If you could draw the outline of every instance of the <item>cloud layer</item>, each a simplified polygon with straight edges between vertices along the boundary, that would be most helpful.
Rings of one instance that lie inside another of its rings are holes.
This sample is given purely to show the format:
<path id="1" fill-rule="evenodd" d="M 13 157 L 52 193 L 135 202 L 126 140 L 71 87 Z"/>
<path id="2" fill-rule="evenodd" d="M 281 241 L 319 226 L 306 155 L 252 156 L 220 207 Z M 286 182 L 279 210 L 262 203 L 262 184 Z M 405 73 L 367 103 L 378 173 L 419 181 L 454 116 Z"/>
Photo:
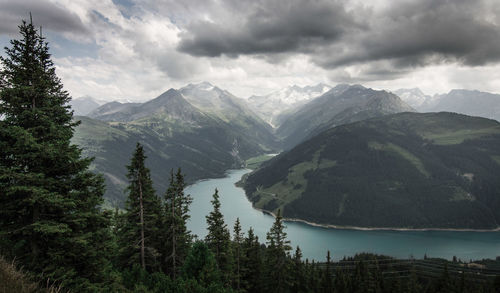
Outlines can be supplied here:
<path id="1" fill-rule="evenodd" d="M 35 16 L 38 23 L 43 24 L 43 27 L 50 30 L 58 32 L 68 32 L 82 34 L 88 34 L 90 33 L 88 29 L 81 21 L 77 15 L 64 7 L 54 3 L 36 0 L 22 1 L 18 1 L 0 0 L 0 34 L 14 34 L 18 32 L 18 26 L 20 23 L 20 19 L 28 20 L 30 11 Z"/>
<path id="2" fill-rule="evenodd" d="M 103 99 L 138 100 L 150 99 L 171 87 L 179 87 L 188 83 L 207 80 L 244 97 L 254 94 L 262 94 L 292 84 L 305 85 L 325 82 L 333 85 L 340 82 L 359 83 L 378 88 L 420 87 L 428 93 L 448 91 L 452 88 L 472 88 L 500 93 L 500 34 L 500 7 L 495 0 L 403 0 L 399 1 L 383 0 L 364 1 L 360 0 L 244 0 L 240 1 L 224 0 L 88 0 L 84 1 L 64 0 L 0 0 L 0 42 L 15 35 L 21 19 L 27 19 L 31 10 L 35 24 L 42 25 L 54 50 L 58 73 L 73 96 L 91 95 Z"/>
<path id="3" fill-rule="evenodd" d="M 395 5 L 380 10 L 376 10 L 361 6 L 347 6 L 344 1 L 261 1 L 244 9 L 230 12 L 238 17 L 202 20 L 191 23 L 181 37 L 179 50 L 195 56 L 203 56 L 214 57 L 224 55 L 231 56 L 285 53 L 292 55 L 298 53 L 310 54 L 313 61 L 320 66 L 329 69 L 355 64 L 384 60 L 390 60 L 394 69 L 429 65 L 443 63 L 457 63 L 476 66 L 500 61 L 500 31 L 498 9 L 493 1 L 469 1 L 465 0 L 449 1 L 400 1 Z"/>

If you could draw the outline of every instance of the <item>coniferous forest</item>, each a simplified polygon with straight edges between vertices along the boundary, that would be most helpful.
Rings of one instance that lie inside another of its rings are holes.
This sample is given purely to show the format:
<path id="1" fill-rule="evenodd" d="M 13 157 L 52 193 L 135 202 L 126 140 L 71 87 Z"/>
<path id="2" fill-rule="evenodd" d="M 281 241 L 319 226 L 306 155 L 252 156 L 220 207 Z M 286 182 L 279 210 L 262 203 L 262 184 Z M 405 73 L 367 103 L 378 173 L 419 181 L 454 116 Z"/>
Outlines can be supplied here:
<path id="1" fill-rule="evenodd" d="M 370 254 L 361 254 L 333 262 L 333 252 L 325 251 L 325 258 L 321 263 L 304 259 L 299 247 L 293 248 L 287 239 L 286 228 L 279 212 L 265 239 L 259 239 L 251 229 L 243 232 L 239 221 L 225 224 L 217 189 L 205 191 L 213 194 L 212 211 L 206 216 L 208 235 L 201 240 L 187 229 L 191 199 L 184 191 L 186 184 L 181 170 L 171 170 L 168 188 L 160 195 L 154 190 L 150 170 L 146 167 L 147 155 L 139 142 L 136 147 L 127 166 L 128 174 L 127 201 L 123 210 L 102 210 L 104 187 L 102 176 L 89 171 L 92 159 L 82 158 L 81 149 L 70 143 L 76 125 L 71 108 L 67 104 L 70 98 L 57 75 L 44 36 L 30 21 L 19 25 L 21 39 L 12 41 L 1 60 L 0 89 L 0 292 L 500 292 L 500 261 L 477 261 L 474 266 L 460 260 L 416 259 L 401 260 Z"/>

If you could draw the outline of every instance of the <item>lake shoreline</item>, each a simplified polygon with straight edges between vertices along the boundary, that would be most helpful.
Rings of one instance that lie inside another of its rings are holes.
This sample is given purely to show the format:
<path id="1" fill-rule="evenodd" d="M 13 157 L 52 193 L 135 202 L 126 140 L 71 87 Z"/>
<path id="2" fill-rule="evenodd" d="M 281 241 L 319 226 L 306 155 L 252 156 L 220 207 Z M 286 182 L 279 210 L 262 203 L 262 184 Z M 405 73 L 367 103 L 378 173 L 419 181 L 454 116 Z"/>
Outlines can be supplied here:
<path id="1" fill-rule="evenodd" d="M 323 228 L 330 229 L 347 230 L 366 231 L 384 231 L 417 232 L 430 232 L 434 231 L 455 232 L 500 232 L 500 226 L 496 228 L 490 229 L 481 229 L 459 228 L 412 228 L 390 227 L 370 227 L 352 226 L 348 226 L 328 224 L 322 224 L 313 222 L 298 218 L 293 218 L 283 217 L 284 222 L 296 222 L 305 224 L 310 226 Z M 276 219 L 276 215 L 272 212 L 259 208 L 255 207 L 253 203 L 249 198 L 246 192 L 242 187 L 242 181 L 243 177 L 254 170 L 246 168 L 239 169 L 234 169 L 226 170 L 224 174 L 221 178 L 229 177 L 230 170 L 247 170 L 248 172 L 242 175 L 242 177 L 237 181 L 232 184 L 235 186 L 243 190 L 246 198 L 250 203 L 253 209 L 272 216 Z M 206 178 L 204 179 L 199 179 L 196 183 L 200 182 L 218 178 Z"/>
<path id="2" fill-rule="evenodd" d="M 335 251 L 334 258 L 340 258 L 344 256 L 351 256 L 361 252 L 369 252 L 399 258 L 406 258 L 410 255 L 439 257 L 451 260 L 455 256 L 464 259 L 493 259 L 500 255 L 500 232 L 488 232 L 480 233 L 463 231 L 457 232 L 450 231 L 418 232 L 413 229 L 374 229 L 374 227 L 338 227 L 330 225 L 320 225 L 297 219 L 286 219 L 287 237 L 294 246 L 300 246 L 304 257 L 320 261 L 324 260 L 326 250 Z M 255 208 L 245 195 L 244 190 L 235 185 L 249 169 L 232 169 L 227 172 L 226 178 L 200 181 L 198 184 L 189 186 L 186 192 L 192 195 L 193 201 L 190 210 L 191 217 L 187 225 L 188 229 L 202 239 L 207 233 L 206 216 L 213 208 L 210 202 L 212 198 L 210 191 L 218 187 L 222 211 L 226 223 L 233 223 L 239 218 L 243 231 L 253 227 L 254 234 L 264 240 L 275 219 L 271 213 Z"/>
<path id="3" fill-rule="evenodd" d="M 351 226 L 347 226 L 328 224 L 320 224 L 297 218 L 292 218 L 282 217 L 283 221 L 288 222 L 297 222 L 306 224 L 311 226 L 324 228 L 329 229 L 349 230 L 366 231 L 394 231 L 417 232 L 445 231 L 454 232 L 480 232 L 478 233 L 487 232 L 500 232 L 500 227 L 492 229 L 470 229 L 448 228 L 407 228 L 385 227 L 369 227 Z M 252 202 L 252 207 L 256 210 L 260 211 L 264 213 L 272 216 L 276 219 L 276 215 L 272 212 L 255 207 Z"/>
<path id="4" fill-rule="evenodd" d="M 445 231 L 452 232 L 500 232 L 500 226 L 496 228 L 490 229 L 481 229 L 459 228 L 412 228 L 390 227 L 370 227 L 352 226 L 348 226 L 328 224 L 321 224 L 313 222 L 298 218 L 293 218 L 283 217 L 284 222 L 297 222 L 306 224 L 311 226 L 324 228 L 329 229 L 349 230 L 366 231 L 395 231 L 418 232 Z M 237 188 L 242 188 L 246 198 L 251 204 L 253 209 L 257 210 L 266 214 L 268 214 L 276 218 L 276 215 L 272 212 L 254 206 L 253 202 L 249 199 L 248 195 L 244 189 L 240 185 L 242 179 L 247 173 L 242 176 L 242 178 L 234 184 Z"/>

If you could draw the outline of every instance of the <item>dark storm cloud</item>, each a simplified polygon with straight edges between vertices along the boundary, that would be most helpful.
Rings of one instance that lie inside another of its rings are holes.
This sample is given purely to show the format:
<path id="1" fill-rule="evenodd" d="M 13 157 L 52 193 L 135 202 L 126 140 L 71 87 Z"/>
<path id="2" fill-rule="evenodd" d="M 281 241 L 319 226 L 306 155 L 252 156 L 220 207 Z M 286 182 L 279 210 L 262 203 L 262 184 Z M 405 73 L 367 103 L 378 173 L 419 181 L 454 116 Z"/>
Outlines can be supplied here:
<path id="1" fill-rule="evenodd" d="M 43 28 L 57 32 L 69 32 L 83 34 L 88 34 L 89 32 L 83 24 L 78 16 L 64 8 L 48 1 L 34 0 L 13 1 L 9 0 L 0 0 L 0 34 L 4 33 L 11 34 L 18 32 L 18 26 L 22 19 L 29 20 L 29 14 L 31 11 L 33 18 L 34 25 L 43 25 Z"/>
<path id="2" fill-rule="evenodd" d="M 213 57 L 222 55 L 235 56 L 242 54 L 259 54 L 293 52 L 312 52 L 314 47 L 337 40 L 348 29 L 358 29 L 362 26 L 351 17 L 337 1 L 255 1 L 251 4 L 248 0 L 238 4 L 230 0 L 225 7 L 236 13 L 247 12 L 243 15 L 240 15 L 229 21 L 222 19 L 216 19 L 212 21 L 203 20 L 192 23 L 187 27 L 187 33 L 183 34 L 178 50 L 197 56 L 208 56 Z"/>
<path id="3" fill-rule="evenodd" d="M 380 61 L 390 61 L 394 73 L 406 71 L 400 69 L 445 63 L 455 63 L 476 66 L 500 62 L 500 16 L 496 1 L 438 0 L 414 0 L 412 1 L 396 1 L 387 9 L 370 9 L 353 5 L 345 6 L 345 2 L 329 1 L 265 1 L 239 10 L 229 7 L 235 16 L 225 19 L 220 17 L 205 21 L 199 20 L 188 25 L 182 35 L 178 50 L 196 56 L 215 56 L 262 55 L 307 53 L 312 61 L 325 68 L 336 68 L 353 64 L 361 64 Z"/>
<path id="4" fill-rule="evenodd" d="M 399 67 L 412 67 L 440 63 L 455 62 L 467 65 L 482 65 L 500 60 L 500 26 L 492 19 L 499 16 L 492 14 L 493 18 L 488 19 L 488 3 L 484 1 L 420 1 L 412 3 L 407 3 L 385 11 L 383 15 L 372 21 L 371 30 L 353 38 L 344 45 L 351 47 L 350 51 L 336 58 L 321 55 L 315 60 L 324 67 L 334 67 L 377 60 L 393 60 L 393 64 Z"/>

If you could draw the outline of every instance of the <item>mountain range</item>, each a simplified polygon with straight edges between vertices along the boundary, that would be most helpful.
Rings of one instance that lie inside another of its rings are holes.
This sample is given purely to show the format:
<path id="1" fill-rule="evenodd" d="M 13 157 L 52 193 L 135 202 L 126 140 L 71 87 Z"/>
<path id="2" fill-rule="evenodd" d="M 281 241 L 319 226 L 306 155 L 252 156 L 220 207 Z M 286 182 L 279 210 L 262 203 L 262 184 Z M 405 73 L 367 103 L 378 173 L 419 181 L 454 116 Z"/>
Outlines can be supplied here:
<path id="1" fill-rule="evenodd" d="M 401 99 L 420 112 L 439 112 L 443 111 L 454 112 L 468 115 L 488 118 L 500 121 L 500 95 L 474 90 L 455 89 L 446 94 L 437 94 L 433 96 L 425 95 L 419 88 L 415 88 L 411 89 L 400 89 L 393 92 L 401 98 Z"/>
<path id="2" fill-rule="evenodd" d="M 169 171 L 181 166 L 189 184 L 203 178 L 222 177 L 227 169 L 245 167 L 245 160 L 265 154 L 285 151 L 250 174 L 243 184 L 248 196 L 256 207 L 273 212 L 280 208 L 286 217 L 297 218 L 318 223 L 345 226 L 417 228 L 496 228 L 500 222 L 492 207 L 499 208 L 498 191 L 500 155 L 498 123 L 491 120 L 448 113 L 419 114 L 414 111 L 453 111 L 495 118 L 498 95 L 456 89 L 445 95 L 428 96 L 417 88 L 397 90 L 393 93 L 375 90 L 358 85 L 340 84 L 333 88 L 323 84 L 307 87 L 292 86 L 265 96 L 254 96 L 244 100 L 206 81 L 167 91 L 152 100 L 142 103 L 110 102 L 96 107 L 91 102 L 83 113 L 94 107 L 86 116 L 75 117 L 83 122 L 77 127 L 73 141 L 84 149 L 84 155 L 95 157 L 92 167 L 104 176 L 107 188 L 105 196 L 108 206 L 121 206 L 126 196 L 124 190 L 127 184 L 126 167 L 137 142 L 143 144 L 148 157 L 147 162 L 158 194 L 163 193 L 168 185 Z M 75 108 L 83 108 L 86 103 L 72 103 Z"/>
<path id="3" fill-rule="evenodd" d="M 96 109 L 100 106 L 105 103 L 105 102 L 98 100 L 88 96 L 83 96 L 85 97 L 81 97 L 74 99 L 70 100 L 69 104 L 72 108 L 74 112 L 74 115 L 79 116 L 83 116 L 87 115 L 91 112 Z"/>
<path id="4" fill-rule="evenodd" d="M 309 86 L 301 87 L 296 85 L 290 86 L 263 96 L 250 96 L 247 101 L 249 105 L 255 112 L 259 114 L 261 118 L 274 127 L 279 127 L 283 121 L 288 115 L 315 98 L 319 97 L 332 88 L 325 84 L 320 83 L 314 86 Z"/>
<path id="5" fill-rule="evenodd" d="M 313 136 L 321 131 L 332 127 L 365 119 L 400 112 L 415 111 L 394 94 L 384 91 L 378 91 L 364 87 L 360 85 L 350 85 L 342 84 L 335 87 L 324 94 L 308 103 L 286 118 L 276 132 L 277 136 L 283 139 L 283 144 L 285 149 L 291 148 L 306 139 Z"/>
<path id="6" fill-rule="evenodd" d="M 202 111 L 202 97 L 197 98 L 196 92 L 206 91 L 205 84 L 200 84 L 198 90 L 189 85 L 190 95 L 183 96 L 182 92 L 187 88 L 179 90 L 171 89 L 152 100 L 142 103 L 125 103 L 111 102 L 103 105 L 89 114 L 90 117 L 75 117 L 83 122 L 76 129 L 73 141 L 84 149 L 84 155 L 95 157 L 93 168 L 105 176 L 107 189 L 105 197 L 111 205 L 122 205 L 125 195 L 123 191 L 127 183 L 125 165 L 129 163 L 130 158 L 137 142 L 144 145 L 146 155 L 150 157 L 147 161 L 157 192 L 161 194 L 168 184 L 169 172 L 179 167 L 187 174 L 187 181 L 191 183 L 199 179 L 223 176 L 227 169 L 243 167 L 245 159 L 268 152 L 277 152 L 276 142 L 269 126 L 249 110 L 243 109 L 237 100 L 229 109 L 217 109 L 210 107 L 210 111 Z M 214 87 L 209 93 L 221 95 L 220 99 L 235 99 Z M 228 120 L 229 112 L 236 112 L 234 119 Z M 187 101 L 192 100 L 199 108 Z"/>

